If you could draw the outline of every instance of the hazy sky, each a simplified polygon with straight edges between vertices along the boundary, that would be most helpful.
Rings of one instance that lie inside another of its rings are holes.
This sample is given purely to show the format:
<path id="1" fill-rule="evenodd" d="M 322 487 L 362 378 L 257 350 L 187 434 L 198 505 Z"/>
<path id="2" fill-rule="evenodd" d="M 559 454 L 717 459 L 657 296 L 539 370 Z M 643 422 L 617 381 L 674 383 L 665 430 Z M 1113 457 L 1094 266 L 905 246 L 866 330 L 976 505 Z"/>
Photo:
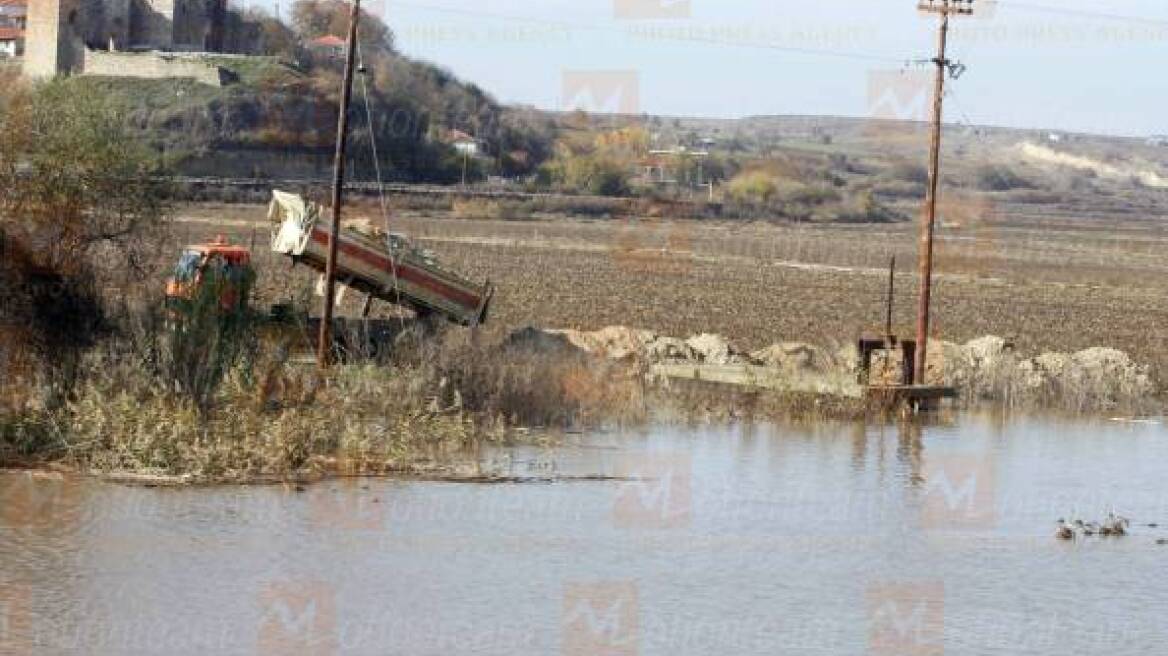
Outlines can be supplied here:
<path id="1" fill-rule="evenodd" d="M 915 115 L 920 109 L 914 96 L 923 67 L 903 62 L 933 56 L 937 20 L 919 14 L 914 0 L 557 0 L 365 0 L 365 6 L 388 21 L 404 53 L 438 63 L 504 100 L 560 110 L 580 103 L 660 114 L 735 117 L 764 114 Z M 1002 0 L 996 3 L 974 0 L 985 15 L 954 19 L 950 55 L 969 67 L 955 83 L 946 116 L 949 121 L 1137 135 L 1168 133 L 1168 3 L 1164 0 Z"/>

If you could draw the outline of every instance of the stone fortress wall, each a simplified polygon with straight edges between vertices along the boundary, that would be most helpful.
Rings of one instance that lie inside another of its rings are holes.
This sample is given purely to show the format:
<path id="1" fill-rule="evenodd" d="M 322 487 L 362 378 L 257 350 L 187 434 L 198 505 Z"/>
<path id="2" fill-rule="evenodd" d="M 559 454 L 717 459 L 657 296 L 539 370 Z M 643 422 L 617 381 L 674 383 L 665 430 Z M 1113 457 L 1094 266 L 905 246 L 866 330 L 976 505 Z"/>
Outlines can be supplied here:
<path id="1" fill-rule="evenodd" d="M 177 62 L 162 55 L 168 52 L 214 52 L 221 49 L 223 23 L 226 13 L 226 0 L 29 0 L 24 73 L 31 77 L 49 77 L 59 74 L 111 74 L 113 62 L 120 61 L 129 66 L 124 75 L 140 72 L 153 73 L 164 67 L 183 69 L 190 62 Z M 146 57 L 126 59 L 95 56 L 91 53 L 138 53 L 157 50 L 155 62 L 150 63 Z M 86 68 L 91 65 L 98 68 L 92 71 Z"/>
<path id="2" fill-rule="evenodd" d="M 111 52 L 96 50 L 87 50 L 84 57 L 83 74 L 97 76 L 128 77 L 147 79 L 160 79 L 183 78 L 192 79 L 200 83 L 218 87 L 229 83 L 233 78 L 223 67 L 205 61 L 197 55 L 178 53 L 146 52 Z"/>

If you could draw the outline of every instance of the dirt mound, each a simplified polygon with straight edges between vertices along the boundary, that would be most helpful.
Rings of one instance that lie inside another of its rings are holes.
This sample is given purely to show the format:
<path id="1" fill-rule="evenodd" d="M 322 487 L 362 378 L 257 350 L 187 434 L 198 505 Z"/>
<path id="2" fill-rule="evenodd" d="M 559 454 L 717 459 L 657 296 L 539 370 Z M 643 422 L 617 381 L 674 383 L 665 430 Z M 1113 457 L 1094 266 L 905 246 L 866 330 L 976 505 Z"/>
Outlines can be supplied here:
<path id="1" fill-rule="evenodd" d="M 566 346 L 600 357 L 617 360 L 635 360 L 651 364 L 685 362 L 698 362 L 716 364 L 744 364 L 754 362 L 739 351 L 724 338 L 718 335 L 706 334 L 695 336 L 685 340 L 673 337 L 660 335 L 651 331 L 621 326 L 611 326 L 590 332 L 569 329 L 555 330 L 545 330 L 529 327 L 513 333 L 508 337 L 507 344 L 530 345 L 537 348 L 562 348 Z"/>
<path id="2" fill-rule="evenodd" d="M 835 359 L 819 348 L 809 344 L 798 342 L 783 342 L 752 352 L 751 357 L 757 364 L 795 372 L 825 372 L 837 365 Z"/>
<path id="3" fill-rule="evenodd" d="M 1155 395 L 1156 387 L 1148 367 L 1135 363 L 1127 353 L 1111 348 L 1095 347 L 1072 353 L 1049 352 L 1028 358 L 1018 355 L 1008 341 L 996 336 L 985 336 L 960 345 L 948 342 L 930 342 L 928 361 L 929 380 L 957 387 L 966 402 L 991 401 L 1014 405 L 1039 405 L 1077 410 L 1102 409 L 1138 403 Z"/>
<path id="4" fill-rule="evenodd" d="M 610 326 L 593 332 L 586 332 L 568 329 L 547 331 L 552 334 L 561 335 L 577 348 L 592 354 L 618 360 L 640 356 L 649 344 L 657 338 L 656 334 L 650 331 L 621 326 Z"/>
<path id="5" fill-rule="evenodd" d="M 1106 409 L 1135 404 L 1153 398 L 1158 391 L 1147 367 L 1135 363 L 1126 353 L 1110 348 L 1095 347 L 1074 353 L 1045 353 L 1029 358 L 1021 357 L 1007 339 L 989 334 L 962 344 L 937 340 L 930 341 L 927 362 L 927 381 L 956 387 L 966 404 L 988 402 L 1020 407 L 1031 406 L 1058 407 L 1080 411 Z M 640 329 L 612 326 L 593 332 L 528 328 L 513 334 L 507 342 L 547 350 L 571 349 L 609 359 L 633 361 L 646 364 L 699 363 L 722 365 L 745 364 L 774 368 L 794 377 L 810 375 L 847 378 L 855 374 L 856 346 L 847 345 L 835 351 L 800 342 L 781 342 L 746 355 L 722 336 L 706 333 L 683 340 Z M 873 358 L 872 382 L 898 383 L 902 365 L 897 357 Z"/>
<path id="6" fill-rule="evenodd" d="M 927 380 L 931 383 L 940 383 L 956 387 L 971 400 L 993 398 L 993 392 L 1001 385 L 1003 376 L 1010 377 L 1017 363 L 1013 353 L 1013 346 L 1003 338 L 996 336 L 985 336 L 962 344 L 938 340 L 930 340 L 927 358 Z"/>
<path id="7" fill-rule="evenodd" d="M 1137 364 L 1124 352 L 1112 348 L 1094 347 L 1071 354 L 1059 353 L 1047 353 L 1019 363 L 1017 384 L 1022 392 L 1032 396 L 1062 398 L 1070 407 L 1110 407 L 1153 396 L 1157 391 L 1147 366 Z"/>
<path id="8" fill-rule="evenodd" d="M 642 353 L 646 361 L 653 363 L 684 362 L 691 362 L 699 360 L 700 355 L 690 344 L 683 340 L 671 337 L 657 336 L 654 340 L 648 343 Z"/>
<path id="9" fill-rule="evenodd" d="M 723 336 L 712 334 L 702 334 L 690 338 L 685 342 L 698 356 L 699 361 L 706 363 L 719 365 L 740 364 L 748 364 L 751 360 L 736 350 Z"/>

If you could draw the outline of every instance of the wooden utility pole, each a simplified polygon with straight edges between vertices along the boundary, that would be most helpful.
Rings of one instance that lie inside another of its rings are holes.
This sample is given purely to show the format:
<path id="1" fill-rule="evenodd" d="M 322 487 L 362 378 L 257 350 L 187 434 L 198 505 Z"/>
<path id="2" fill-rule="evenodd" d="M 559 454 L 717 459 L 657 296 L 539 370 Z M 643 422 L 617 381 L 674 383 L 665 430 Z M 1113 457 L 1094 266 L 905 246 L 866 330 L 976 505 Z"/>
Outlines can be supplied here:
<path id="1" fill-rule="evenodd" d="M 895 296 L 895 281 L 896 259 L 895 255 L 891 257 L 890 263 L 886 301 L 886 313 L 885 332 L 884 336 L 886 341 L 890 341 L 892 334 L 893 316 Z M 887 346 L 891 348 L 891 343 Z"/>
<path id="2" fill-rule="evenodd" d="M 318 365 L 322 368 L 328 367 L 331 360 L 331 332 L 335 301 L 336 263 L 340 236 L 345 163 L 345 156 L 348 126 L 348 112 L 350 104 L 357 43 L 357 33 L 360 11 L 360 0 L 352 0 L 349 30 L 346 45 L 346 55 L 339 111 L 332 195 L 332 225 L 325 276 L 325 295 L 318 344 Z"/>
<path id="3" fill-rule="evenodd" d="M 946 57 L 947 43 L 950 15 L 972 15 L 972 0 L 922 0 L 918 6 L 922 12 L 939 14 L 941 18 L 938 37 L 938 54 L 934 60 L 936 71 L 932 117 L 932 127 L 929 160 L 929 177 L 925 202 L 924 218 L 922 222 L 919 248 L 920 290 L 916 338 L 916 356 L 914 378 L 915 384 L 926 384 L 925 377 L 930 316 L 934 237 L 939 180 L 943 96 L 945 77 L 950 65 Z"/>

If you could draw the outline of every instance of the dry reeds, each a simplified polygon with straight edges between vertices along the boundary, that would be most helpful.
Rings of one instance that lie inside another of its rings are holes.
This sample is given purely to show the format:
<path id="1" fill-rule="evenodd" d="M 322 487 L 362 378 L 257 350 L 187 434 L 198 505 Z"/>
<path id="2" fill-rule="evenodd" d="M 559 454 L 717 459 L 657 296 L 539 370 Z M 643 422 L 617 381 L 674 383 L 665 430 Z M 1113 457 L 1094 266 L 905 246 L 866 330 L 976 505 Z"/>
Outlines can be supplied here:
<path id="1" fill-rule="evenodd" d="M 205 323 L 196 316 L 168 323 L 155 311 L 123 315 L 121 330 L 86 355 L 67 401 L 57 406 L 28 406 L 0 421 L 0 462 L 64 462 L 86 471 L 190 476 L 196 480 L 237 481 L 344 470 L 353 474 L 408 470 L 412 462 L 437 460 L 482 441 L 505 439 L 510 425 L 562 427 L 639 417 L 641 382 L 618 367 L 593 363 L 581 355 L 524 352 L 497 346 L 481 347 L 456 336 L 443 341 L 435 337 L 401 349 L 389 367 L 362 361 L 336 366 L 323 375 L 314 366 L 293 363 L 278 349 L 256 344 L 244 319 L 219 316 Z"/>

